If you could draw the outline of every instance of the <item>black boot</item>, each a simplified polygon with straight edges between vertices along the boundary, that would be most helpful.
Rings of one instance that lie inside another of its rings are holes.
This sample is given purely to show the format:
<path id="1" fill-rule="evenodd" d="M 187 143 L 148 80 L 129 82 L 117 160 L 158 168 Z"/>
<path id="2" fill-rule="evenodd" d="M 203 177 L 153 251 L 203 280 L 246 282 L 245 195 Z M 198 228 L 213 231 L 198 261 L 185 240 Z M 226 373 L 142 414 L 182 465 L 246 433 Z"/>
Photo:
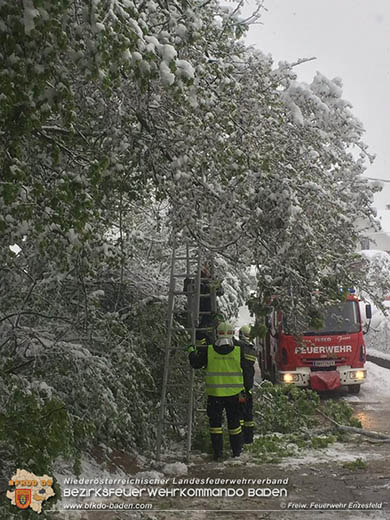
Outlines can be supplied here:
<path id="1" fill-rule="evenodd" d="M 223 447 L 223 435 L 221 434 L 211 434 L 211 440 L 213 451 L 213 460 L 217 461 L 222 459 Z"/>
<path id="2" fill-rule="evenodd" d="M 243 432 L 243 443 L 245 444 L 249 444 L 253 443 L 253 441 L 254 429 L 250 427 L 245 427 L 244 425 Z"/>
<path id="3" fill-rule="evenodd" d="M 233 457 L 239 457 L 241 453 L 242 449 L 242 433 L 241 433 L 237 435 L 231 435 L 229 436 L 230 440 L 230 443 Z"/>

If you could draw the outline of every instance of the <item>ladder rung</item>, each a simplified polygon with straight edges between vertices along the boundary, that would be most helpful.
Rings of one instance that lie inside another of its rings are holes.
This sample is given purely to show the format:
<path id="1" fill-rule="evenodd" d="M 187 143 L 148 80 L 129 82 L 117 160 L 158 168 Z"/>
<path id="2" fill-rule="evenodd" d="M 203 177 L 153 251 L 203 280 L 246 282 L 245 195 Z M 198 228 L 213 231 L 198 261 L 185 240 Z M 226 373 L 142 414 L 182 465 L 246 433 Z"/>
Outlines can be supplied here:
<path id="1" fill-rule="evenodd" d="M 202 293 L 204 294 L 200 294 L 199 297 L 207 297 L 211 296 L 211 293 Z"/>
<path id="2" fill-rule="evenodd" d="M 214 312 L 210 311 L 201 311 L 200 310 L 199 315 L 210 315 Z"/>
<path id="3" fill-rule="evenodd" d="M 191 278 L 188 274 L 184 273 L 175 273 L 171 275 L 173 276 L 171 277 L 178 278 L 187 278 L 193 280 L 193 278 Z"/>

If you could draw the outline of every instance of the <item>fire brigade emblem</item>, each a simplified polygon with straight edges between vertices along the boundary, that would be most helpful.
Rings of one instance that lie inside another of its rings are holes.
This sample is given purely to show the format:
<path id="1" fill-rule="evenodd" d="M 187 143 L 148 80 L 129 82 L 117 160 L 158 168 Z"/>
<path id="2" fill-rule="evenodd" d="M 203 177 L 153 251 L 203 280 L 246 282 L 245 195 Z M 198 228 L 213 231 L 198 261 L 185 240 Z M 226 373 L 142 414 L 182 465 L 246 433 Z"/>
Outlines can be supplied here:
<path id="1" fill-rule="evenodd" d="M 15 504 L 18 508 L 23 509 L 27 509 L 29 506 L 31 502 L 31 489 L 15 489 Z"/>
<path id="2" fill-rule="evenodd" d="M 55 494 L 53 488 L 53 478 L 47 475 L 39 476 L 22 469 L 17 469 L 16 473 L 9 481 L 9 485 L 12 489 L 7 491 L 6 495 L 11 501 L 11 503 L 20 509 L 26 509 L 30 507 L 32 510 L 39 514 L 42 512 L 42 504 Z"/>

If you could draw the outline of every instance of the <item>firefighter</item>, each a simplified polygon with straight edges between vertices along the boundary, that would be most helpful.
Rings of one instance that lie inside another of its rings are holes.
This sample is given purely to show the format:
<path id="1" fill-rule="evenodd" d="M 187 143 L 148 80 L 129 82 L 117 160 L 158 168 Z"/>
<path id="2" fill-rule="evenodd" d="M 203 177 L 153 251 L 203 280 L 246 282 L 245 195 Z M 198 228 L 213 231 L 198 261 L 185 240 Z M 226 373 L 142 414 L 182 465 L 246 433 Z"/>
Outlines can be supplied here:
<path id="1" fill-rule="evenodd" d="M 197 328 L 202 330 L 197 330 L 197 339 L 199 342 L 204 339 L 211 344 L 213 334 L 212 332 L 216 325 L 219 316 L 218 311 L 218 305 L 215 300 L 213 304 L 213 293 L 215 298 L 223 295 L 224 291 L 221 280 L 217 280 L 212 277 L 211 270 L 211 264 L 207 262 L 203 266 L 200 273 L 199 304 L 199 315 L 194 318 L 198 324 Z M 185 278 L 183 287 L 183 291 L 188 294 L 188 308 L 193 310 L 195 303 L 194 293 L 195 291 L 195 277 L 191 278 Z"/>
<path id="2" fill-rule="evenodd" d="M 224 409 L 226 411 L 230 444 L 233 457 L 240 456 L 242 445 L 242 430 L 240 424 L 240 414 L 239 395 L 244 385 L 243 370 L 243 351 L 239 345 L 235 345 L 233 339 L 233 326 L 227 322 L 221 322 L 217 327 L 216 334 L 217 338 L 214 344 L 196 347 L 192 345 L 188 348 L 190 365 L 195 369 L 206 368 L 205 380 L 207 396 L 207 413 L 209 420 L 211 442 L 214 456 L 214 460 L 221 460 L 223 450 L 223 434 L 222 423 Z"/>
<path id="3" fill-rule="evenodd" d="M 239 345 L 242 349 L 244 354 L 243 368 L 244 386 L 243 390 L 240 395 L 240 423 L 242 427 L 244 444 L 249 444 L 253 442 L 254 429 L 253 412 L 253 399 L 252 390 L 254 382 L 254 375 L 255 371 L 254 367 L 256 359 L 256 351 L 250 339 L 251 327 L 250 325 L 243 325 L 239 331 L 239 340 L 235 340 L 235 344 Z"/>
<path id="4" fill-rule="evenodd" d="M 199 328 L 203 329 L 207 328 L 211 331 L 215 329 L 218 317 L 218 304 L 215 298 L 224 295 L 224 290 L 222 286 L 222 281 L 214 279 L 211 273 L 212 272 L 210 263 L 206 263 L 203 267 L 201 273 L 199 307 Z M 208 333 L 208 338 L 213 336 L 212 331 Z M 214 292 L 214 298 L 213 295 L 213 290 Z"/>

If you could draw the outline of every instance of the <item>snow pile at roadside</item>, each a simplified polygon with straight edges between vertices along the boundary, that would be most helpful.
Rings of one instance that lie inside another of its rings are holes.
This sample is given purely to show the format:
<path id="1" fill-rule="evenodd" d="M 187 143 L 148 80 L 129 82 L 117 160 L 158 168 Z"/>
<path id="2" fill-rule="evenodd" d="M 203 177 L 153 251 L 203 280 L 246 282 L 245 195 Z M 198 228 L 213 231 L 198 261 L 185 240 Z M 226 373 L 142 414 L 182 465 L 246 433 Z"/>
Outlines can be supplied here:
<path id="1" fill-rule="evenodd" d="M 360 397 L 365 401 L 385 401 L 390 399 L 390 371 L 371 362 L 366 362 L 367 374 L 367 380 L 361 387 L 361 393 Z M 348 398 L 357 397 L 359 396 L 351 396 Z"/>
<path id="2" fill-rule="evenodd" d="M 367 374 L 367 380 L 361 387 L 360 395 L 347 395 L 343 397 L 344 400 L 357 402 L 361 401 L 366 402 L 371 402 L 386 403 L 390 398 L 390 370 L 377 365 L 372 362 L 366 362 Z"/>

